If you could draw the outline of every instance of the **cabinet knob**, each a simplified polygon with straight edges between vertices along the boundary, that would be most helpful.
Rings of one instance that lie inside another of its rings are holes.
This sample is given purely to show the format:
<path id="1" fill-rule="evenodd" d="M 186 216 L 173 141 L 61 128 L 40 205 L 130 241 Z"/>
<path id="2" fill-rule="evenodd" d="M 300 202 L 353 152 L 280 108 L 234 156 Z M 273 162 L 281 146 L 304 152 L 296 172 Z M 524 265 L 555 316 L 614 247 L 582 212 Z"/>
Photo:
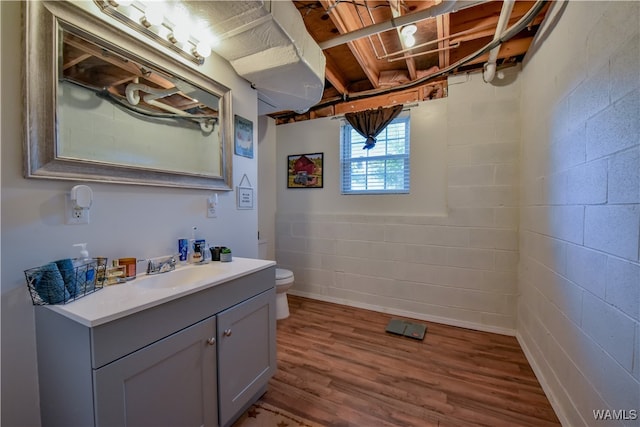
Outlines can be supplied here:
<path id="1" fill-rule="evenodd" d="M 232 335 L 232 333 L 231 329 L 226 329 L 224 332 L 224 336 L 228 337 Z"/>
<path id="2" fill-rule="evenodd" d="M 212 337 L 208 339 L 207 340 L 207 344 L 210 345 L 215 345 L 216 341 L 217 340 L 213 337 Z"/>

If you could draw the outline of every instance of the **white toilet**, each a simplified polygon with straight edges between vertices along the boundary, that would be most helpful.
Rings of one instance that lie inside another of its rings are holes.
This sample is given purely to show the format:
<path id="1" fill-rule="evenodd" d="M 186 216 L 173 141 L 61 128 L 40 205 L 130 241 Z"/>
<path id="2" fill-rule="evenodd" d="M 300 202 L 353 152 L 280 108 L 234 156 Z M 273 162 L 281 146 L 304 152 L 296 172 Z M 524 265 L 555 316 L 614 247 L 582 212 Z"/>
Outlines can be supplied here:
<path id="1" fill-rule="evenodd" d="M 276 319 L 279 320 L 289 317 L 289 311 L 287 293 L 288 289 L 294 284 L 294 276 L 292 271 L 280 268 L 276 268 Z"/>

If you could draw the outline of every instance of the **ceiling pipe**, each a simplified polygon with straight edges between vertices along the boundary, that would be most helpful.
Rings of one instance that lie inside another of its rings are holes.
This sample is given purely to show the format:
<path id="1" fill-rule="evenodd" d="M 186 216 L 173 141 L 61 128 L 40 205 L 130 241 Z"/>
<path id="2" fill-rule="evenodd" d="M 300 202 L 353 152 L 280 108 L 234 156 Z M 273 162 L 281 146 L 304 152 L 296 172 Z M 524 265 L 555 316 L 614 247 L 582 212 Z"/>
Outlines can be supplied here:
<path id="1" fill-rule="evenodd" d="M 399 85 L 392 88 L 369 90 L 347 96 L 349 100 L 357 100 L 413 88 L 449 74 L 457 68 L 462 66 L 469 62 L 478 58 L 516 35 L 530 24 L 546 5 L 547 0 L 536 0 L 533 6 L 518 21 L 505 31 L 498 40 L 493 40 L 480 49 L 437 72 L 408 83 Z M 320 108 L 335 104 L 347 99 L 344 95 L 343 98 L 331 100 L 317 104 L 313 108 Z"/>
<path id="2" fill-rule="evenodd" d="M 125 90 L 126 97 L 128 101 L 131 105 L 136 105 L 139 103 L 140 99 L 139 91 L 145 92 L 151 94 L 155 97 L 153 99 L 161 98 L 175 94 L 181 91 L 176 87 L 167 89 L 163 89 L 153 88 L 143 84 L 136 83 L 129 83 Z"/>
<path id="3" fill-rule="evenodd" d="M 203 118 L 193 117 L 195 116 L 184 111 L 163 103 L 156 101 L 154 95 L 147 95 L 142 98 L 149 105 L 154 106 L 161 109 L 172 113 L 176 115 L 185 117 L 193 120 L 198 123 L 203 133 L 209 133 L 213 131 L 214 125 L 214 120 Z"/>
<path id="4" fill-rule="evenodd" d="M 514 0 L 504 0 L 494 36 L 494 41 L 499 40 L 506 29 L 514 6 Z M 488 62 L 484 65 L 483 76 L 483 80 L 488 83 L 492 81 L 496 75 L 497 61 L 498 54 L 502 44 L 498 44 L 497 46 L 490 50 Z"/>
<path id="5" fill-rule="evenodd" d="M 486 3 L 490 0 L 445 0 L 439 4 L 418 12 L 404 15 L 379 23 L 346 33 L 321 43 L 319 43 L 320 49 L 325 50 L 334 47 L 365 37 L 393 29 L 398 28 L 427 19 L 454 12 L 480 4 Z"/>

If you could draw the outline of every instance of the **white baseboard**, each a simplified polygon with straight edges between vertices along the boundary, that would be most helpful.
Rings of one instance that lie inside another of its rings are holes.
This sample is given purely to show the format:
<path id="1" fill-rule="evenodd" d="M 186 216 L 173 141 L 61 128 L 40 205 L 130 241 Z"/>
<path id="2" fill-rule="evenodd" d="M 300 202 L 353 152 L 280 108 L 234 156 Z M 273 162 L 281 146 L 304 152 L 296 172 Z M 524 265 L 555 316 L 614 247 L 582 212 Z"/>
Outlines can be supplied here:
<path id="1" fill-rule="evenodd" d="M 412 312 L 398 309 L 392 309 L 385 307 L 338 298 L 290 289 L 288 293 L 293 295 L 354 307 L 415 319 L 427 321 L 458 327 L 511 336 L 516 336 L 516 331 L 512 329 L 486 325 L 476 323 L 437 316 L 426 315 L 421 313 Z"/>
<path id="2" fill-rule="evenodd" d="M 551 405 L 562 426 L 570 426 L 568 418 L 564 409 L 560 404 L 553 389 L 549 384 L 544 374 L 526 343 L 520 332 L 516 332 L 516 338 L 525 355 L 526 358 Z"/>

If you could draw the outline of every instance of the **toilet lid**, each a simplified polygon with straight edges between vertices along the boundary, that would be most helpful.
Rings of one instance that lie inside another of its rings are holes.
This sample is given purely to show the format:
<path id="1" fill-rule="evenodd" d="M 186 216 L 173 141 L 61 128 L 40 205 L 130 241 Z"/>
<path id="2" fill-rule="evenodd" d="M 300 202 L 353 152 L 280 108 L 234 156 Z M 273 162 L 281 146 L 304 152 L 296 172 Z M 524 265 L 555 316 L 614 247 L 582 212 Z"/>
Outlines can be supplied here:
<path id="1" fill-rule="evenodd" d="M 289 270 L 278 268 L 276 268 L 276 280 L 280 280 L 287 279 L 293 277 L 293 272 Z"/>

